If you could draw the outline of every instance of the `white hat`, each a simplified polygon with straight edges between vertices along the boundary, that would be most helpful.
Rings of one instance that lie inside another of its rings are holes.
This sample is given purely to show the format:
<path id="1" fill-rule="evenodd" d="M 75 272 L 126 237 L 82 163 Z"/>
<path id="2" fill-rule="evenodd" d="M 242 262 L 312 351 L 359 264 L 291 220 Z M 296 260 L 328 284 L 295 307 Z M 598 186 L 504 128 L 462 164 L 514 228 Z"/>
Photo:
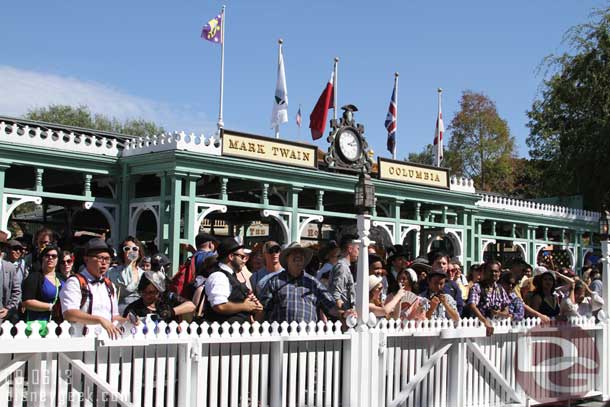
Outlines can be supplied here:
<path id="1" fill-rule="evenodd" d="M 371 291 L 380 284 L 382 283 L 382 277 L 379 277 L 373 274 L 372 274 L 370 275 L 369 276 L 369 292 Z"/>
<path id="2" fill-rule="evenodd" d="M 411 268 L 407 268 L 405 271 L 408 273 L 411 281 L 411 285 L 417 283 L 418 280 L 416 272 Z"/>

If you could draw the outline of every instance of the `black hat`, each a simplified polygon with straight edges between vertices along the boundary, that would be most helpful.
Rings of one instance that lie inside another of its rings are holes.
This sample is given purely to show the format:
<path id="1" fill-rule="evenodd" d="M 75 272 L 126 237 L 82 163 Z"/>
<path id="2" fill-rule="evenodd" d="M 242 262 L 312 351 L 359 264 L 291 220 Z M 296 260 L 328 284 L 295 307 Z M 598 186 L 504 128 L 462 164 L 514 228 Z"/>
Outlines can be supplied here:
<path id="1" fill-rule="evenodd" d="M 11 248 L 17 247 L 20 248 L 25 248 L 25 247 L 22 243 L 17 240 L 11 239 L 6 242 L 6 246 L 10 247 Z"/>
<path id="2" fill-rule="evenodd" d="M 408 266 L 418 273 L 424 272 L 429 273 L 433 270 L 432 269 L 430 265 L 428 260 L 424 257 L 418 257 Z"/>
<path id="3" fill-rule="evenodd" d="M 427 273 L 429 274 L 427 275 L 428 279 L 432 278 L 434 276 L 440 276 L 444 278 L 448 278 L 448 277 L 447 273 L 439 269 L 435 270 L 433 270 Z"/>
<path id="4" fill-rule="evenodd" d="M 212 235 L 211 235 L 207 233 L 200 233 L 195 237 L 196 248 L 207 242 L 211 242 L 218 243 L 218 239 Z"/>
<path id="5" fill-rule="evenodd" d="M 98 253 L 105 252 L 112 256 L 114 255 L 113 250 L 106 243 L 103 239 L 99 238 L 92 238 L 85 244 L 84 249 L 84 255 L 87 256 Z"/>
<path id="6" fill-rule="evenodd" d="M 406 246 L 397 244 L 398 245 L 394 245 L 388 249 L 388 253 L 391 255 L 387 258 L 387 262 L 390 263 L 395 259 L 399 257 L 403 257 L 407 260 L 410 256 L 409 250 Z"/>
<path id="7" fill-rule="evenodd" d="M 220 258 L 224 258 L 228 255 L 244 247 L 244 246 L 239 244 L 234 238 L 230 237 L 222 240 L 217 250 L 218 256 Z"/>
<path id="8" fill-rule="evenodd" d="M 163 254 L 160 253 L 153 256 L 152 257 L 150 261 L 151 263 L 151 270 L 156 271 L 157 271 L 162 269 L 160 268 L 167 269 L 171 262 L 167 256 Z"/>

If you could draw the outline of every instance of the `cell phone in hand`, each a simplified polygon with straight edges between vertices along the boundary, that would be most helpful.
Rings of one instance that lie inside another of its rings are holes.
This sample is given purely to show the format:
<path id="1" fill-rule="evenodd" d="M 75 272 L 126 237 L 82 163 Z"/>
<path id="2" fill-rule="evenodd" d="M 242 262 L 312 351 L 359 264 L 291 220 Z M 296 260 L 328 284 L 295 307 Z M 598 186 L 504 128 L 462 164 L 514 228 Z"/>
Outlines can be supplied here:
<path id="1" fill-rule="evenodd" d="M 132 312 L 130 312 L 127 314 L 127 318 L 129 321 L 130 322 L 135 325 L 139 322 L 139 318 Z"/>

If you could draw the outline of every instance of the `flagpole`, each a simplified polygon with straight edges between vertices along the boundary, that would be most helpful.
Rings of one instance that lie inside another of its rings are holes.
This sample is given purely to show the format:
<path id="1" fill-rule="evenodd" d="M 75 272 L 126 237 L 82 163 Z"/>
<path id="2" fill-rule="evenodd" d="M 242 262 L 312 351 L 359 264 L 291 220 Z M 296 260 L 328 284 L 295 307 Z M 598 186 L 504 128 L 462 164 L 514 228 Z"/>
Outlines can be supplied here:
<path id="1" fill-rule="evenodd" d="M 399 73 L 395 71 L 395 80 L 394 84 L 395 90 L 395 103 L 396 107 L 395 122 L 395 129 L 396 129 L 394 137 L 394 146 L 392 154 L 392 158 L 396 161 L 397 139 L 397 134 L 396 136 L 398 125 L 398 81 Z"/>
<path id="2" fill-rule="evenodd" d="M 436 166 L 440 168 L 441 162 L 441 152 L 442 144 L 441 146 L 442 141 L 440 135 L 441 135 L 440 128 L 441 112 L 441 108 L 442 88 L 438 88 L 437 90 L 438 94 L 438 104 L 437 127 L 437 131 L 436 129 L 437 134 L 436 137 L 437 137 L 436 160 Z"/>
<path id="3" fill-rule="evenodd" d="M 222 37 L 221 44 L 221 61 L 220 88 L 219 111 L 218 123 L 217 124 L 219 133 L 224 126 L 223 117 L 223 104 L 224 82 L 224 56 L 225 36 L 226 14 L 226 7 L 227 6 L 223 5 L 222 10 L 222 14 L 221 37 Z"/>
<path id="4" fill-rule="evenodd" d="M 279 46 L 278 49 L 278 67 L 279 67 L 281 62 L 282 48 L 283 40 L 280 38 L 278 41 Z M 275 138 L 278 139 L 280 138 L 279 123 L 275 126 Z"/>
<path id="5" fill-rule="evenodd" d="M 337 118 L 337 97 L 338 91 L 337 93 L 338 87 L 338 66 L 339 58 L 335 56 L 334 63 L 334 74 L 333 95 L 333 103 L 334 107 L 333 112 L 333 118 L 336 122 Z"/>

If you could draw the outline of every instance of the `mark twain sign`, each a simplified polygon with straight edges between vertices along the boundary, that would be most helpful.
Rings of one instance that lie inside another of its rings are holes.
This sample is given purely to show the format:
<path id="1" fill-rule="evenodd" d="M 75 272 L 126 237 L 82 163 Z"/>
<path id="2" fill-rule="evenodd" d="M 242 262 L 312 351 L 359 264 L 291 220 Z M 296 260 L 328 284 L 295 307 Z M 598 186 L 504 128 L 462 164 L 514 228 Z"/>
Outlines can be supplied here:
<path id="1" fill-rule="evenodd" d="M 449 178 L 447 169 L 425 166 L 401 161 L 397 161 L 380 158 L 378 160 L 379 178 L 382 179 L 407 183 L 447 189 L 449 188 Z"/>
<path id="2" fill-rule="evenodd" d="M 308 145 L 263 137 L 234 132 L 229 130 L 224 130 L 222 136 L 222 155 L 284 164 L 291 166 L 297 166 L 311 168 L 317 168 L 317 147 Z"/>

